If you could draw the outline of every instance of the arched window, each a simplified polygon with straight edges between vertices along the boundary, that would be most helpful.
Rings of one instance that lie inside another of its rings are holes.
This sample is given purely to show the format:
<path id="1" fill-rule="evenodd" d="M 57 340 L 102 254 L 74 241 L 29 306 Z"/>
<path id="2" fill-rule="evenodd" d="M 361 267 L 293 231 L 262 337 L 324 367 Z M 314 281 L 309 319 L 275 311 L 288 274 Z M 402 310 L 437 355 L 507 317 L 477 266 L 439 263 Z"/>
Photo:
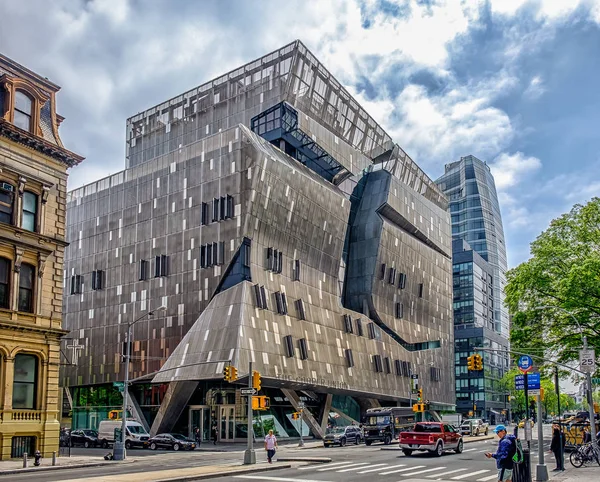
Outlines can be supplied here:
<path id="1" fill-rule="evenodd" d="M 14 186 L 6 182 L 0 181 L 0 222 L 11 224 L 13 223 L 14 190 Z"/>
<path id="2" fill-rule="evenodd" d="M 14 125 L 27 131 L 31 131 L 32 129 L 33 100 L 29 95 L 22 91 L 18 90 L 15 93 L 14 116 Z"/>
<path id="3" fill-rule="evenodd" d="M 22 224 L 22 228 L 29 231 L 36 231 L 37 225 L 37 216 L 38 196 L 32 192 L 26 191 L 23 194 L 23 205 Z"/>
<path id="4" fill-rule="evenodd" d="M 37 409 L 36 396 L 36 388 L 38 364 L 38 357 L 28 354 L 16 354 L 14 361 L 14 373 L 12 409 Z"/>
<path id="5" fill-rule="evenodd" d="M 0 308 L 10 309 L 10 287 L 11 265 L 11 261 L 8 259 L 0 257 Z"/>
<path id="6" fill-rule="evenodd" d="M 32 313 L 33 311 L 33 298 L 35 274 L 35 267 L 29 264 L 23 263 L 22 262 L 20 271 L 19 282 L 18 311 Z"/>

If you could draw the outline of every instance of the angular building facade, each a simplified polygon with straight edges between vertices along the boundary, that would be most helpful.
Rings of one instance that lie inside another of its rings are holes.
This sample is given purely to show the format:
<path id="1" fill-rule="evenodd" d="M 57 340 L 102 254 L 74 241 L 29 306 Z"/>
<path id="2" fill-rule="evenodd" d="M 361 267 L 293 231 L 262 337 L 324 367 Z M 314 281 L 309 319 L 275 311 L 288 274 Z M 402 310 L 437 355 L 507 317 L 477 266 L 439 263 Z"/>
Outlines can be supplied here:
<path id="1" fill-rule="evenodd" d="M 76 165 L 84 159 L 65 148 L 59 136 L 59 126 L 64 119 L 56 111 L 56 95 L 61 87 L 0 54 L 0 460 L 21 457 L 26 453 L 32 456 L 37 449 L 47 458 L 59 449 L 59 382 L 60 340 L 66 335 L 61 320 L 63 291 L 62 276 L 65 245 L 65 222 L 68 168 Z"/>
<path id="2" fill-rule="evenodd" d="M 332 416 L 358 421 L 364 409 L 382 404 L 409 405 L 411 375 L 416 373 L 433 409 L 453 409 L 454 395 L 450 220 L 445 196 L 300 42 L 295 42 L 127 120 L 127 158 L 125 171 L 70 192 L 66 280 L 71 289 L 65 297 L 66 325 L 76 336 L 81 349 L 78 365 L 66 368 L 64 381 L 73 397 L 73 427 L 92 427 L 122 402 L 113 382 L 124 379 L 121 351 L 127 324 L 137 321 L 133 328 L 131 378 L 132 412 L 155 433 L 175 429 L 185 433 L 199 427 L 207 439 L 211 425 L 217 424 L 221 441 L 245 439 L 248 413 L 240 391 L 250 363 L 262 376 L 261 394 L 270 396 L 271 408 L 254 418 L 255 430 L 274 428 L 282 437 L 299 435 L 290 415 L 302 401 L 306 407 L 305 423 L 312 434 L 319 437 Z M 240 371 L 240 384 L 223 382 L 223 369 L 229 362 Z M 161 305 L 167 310 L 149 314 Z"/>
<path id="3" fill-rule="evenodd" d="M 493 176 L 487 164 L 473 156 L 469 155 L 445 166 L 445 173 L 436 182 L 448 197 L 451 217 L 453 242 L 454 321 L 455 331 L 457 408 L 464 414 L 471 412 L 478 416 L 495 419 L 502 415 L 499 409 L 505 407 L 505 396 L 498 387 L 499 380 L 508 369 L 508 354 L 484 353 L 484 373 L 467 373 L 467 357 L 474 352 L 472 348 L 479 346 L 508 348 L 509 320 L 507 309 L 504 304 L 507 264 L 502 220 Z"/>

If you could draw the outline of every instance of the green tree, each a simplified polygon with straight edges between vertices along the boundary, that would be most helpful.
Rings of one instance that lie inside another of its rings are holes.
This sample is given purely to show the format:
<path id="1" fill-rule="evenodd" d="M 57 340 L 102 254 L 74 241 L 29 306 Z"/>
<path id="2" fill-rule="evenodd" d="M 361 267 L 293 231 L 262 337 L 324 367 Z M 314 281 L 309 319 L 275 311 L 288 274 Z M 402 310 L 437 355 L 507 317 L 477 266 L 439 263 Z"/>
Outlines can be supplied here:
<path id="1" fill-rule="evenodd" d="M 600 346 L 600 198 L 594 198 L 585 205 L 575 205 L 571 211 L 552 221 L 550 225 L 531 245 L 531 258 L 507 273 L 506 302 L 512 315 L 511 344 L 514 349 L 555 359 L 562 362 L 575 361 L 578 357 L 578 351 L 581 346 L 581 335 L 578 324 L 586 335 L 590 346 Z M 572 313 L 577 318 L 577 323 L 569 314 L 564 311 Z M 551 308 L 536 309 L 543 306 Z"/>

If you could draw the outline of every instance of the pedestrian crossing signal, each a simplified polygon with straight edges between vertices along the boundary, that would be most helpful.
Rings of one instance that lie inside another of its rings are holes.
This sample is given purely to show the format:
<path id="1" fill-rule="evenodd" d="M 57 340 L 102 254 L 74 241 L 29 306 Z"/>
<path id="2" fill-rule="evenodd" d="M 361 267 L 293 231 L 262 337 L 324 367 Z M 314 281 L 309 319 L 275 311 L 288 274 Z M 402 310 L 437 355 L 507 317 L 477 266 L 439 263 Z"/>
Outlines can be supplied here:
<path id="1" fill-rule="evenodd" d="M 421 403 L 416 403 L 418 404 L 413 404 L 413 412 L 420 413 L 425 411 L 425 404 Z"/>
<path id="2" fill-rule="evenodd" d="M 266 396 L 253 396 L 252 399 L 252 409 L 255 410 L 268 410 L 270 407 L 270 398 Z"/>

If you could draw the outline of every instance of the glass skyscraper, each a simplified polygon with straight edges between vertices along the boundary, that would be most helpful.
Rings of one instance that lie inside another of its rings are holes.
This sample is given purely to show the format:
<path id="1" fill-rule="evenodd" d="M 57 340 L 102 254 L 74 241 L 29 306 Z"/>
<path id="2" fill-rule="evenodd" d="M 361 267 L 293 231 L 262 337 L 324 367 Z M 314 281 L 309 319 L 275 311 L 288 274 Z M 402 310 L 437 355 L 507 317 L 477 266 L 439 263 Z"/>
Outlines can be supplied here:
<path id="1" fill-rule="evenodd" d="M 491 266 L 493 278 L 493 329 L 507 339 L 509 335 L 509 321 L 508 312 L 504 304 L 504 288 L 506 284 L 507 258 L 502 221 L 494 179 L 489 166 L 484 162 L 473 156 L 469 155 L 445 166 L 445 172 L 436 182 L 448 197 L 451 217 L 453 239 L 463 239 Z"/>
<path id="2" fill-rule="evenodd" d="M 508 368 L 508 354 L 504 352 L 483 352 L 484 368 L 483 372 L 467 372 L 467 357 L 475 352 L 476 347 L 508 349 L 509 323 L 508 311 L 504 305 L 504 291 L 507 267 L 505 243 L 502 222 L 494 179 L 487 164 L 473 156 L 469 155 L 445 166 L 445 173 L 436 182 L 448 197 L 452 228 L 453 244 L 453 305 L 455 344 L 455 364 L 457 411 L 467 415 L 488 418 L 495 422 L 502 420 L 501 412 L 506 404 L 506 396 L 499 388 L 499 381 Z"/>

